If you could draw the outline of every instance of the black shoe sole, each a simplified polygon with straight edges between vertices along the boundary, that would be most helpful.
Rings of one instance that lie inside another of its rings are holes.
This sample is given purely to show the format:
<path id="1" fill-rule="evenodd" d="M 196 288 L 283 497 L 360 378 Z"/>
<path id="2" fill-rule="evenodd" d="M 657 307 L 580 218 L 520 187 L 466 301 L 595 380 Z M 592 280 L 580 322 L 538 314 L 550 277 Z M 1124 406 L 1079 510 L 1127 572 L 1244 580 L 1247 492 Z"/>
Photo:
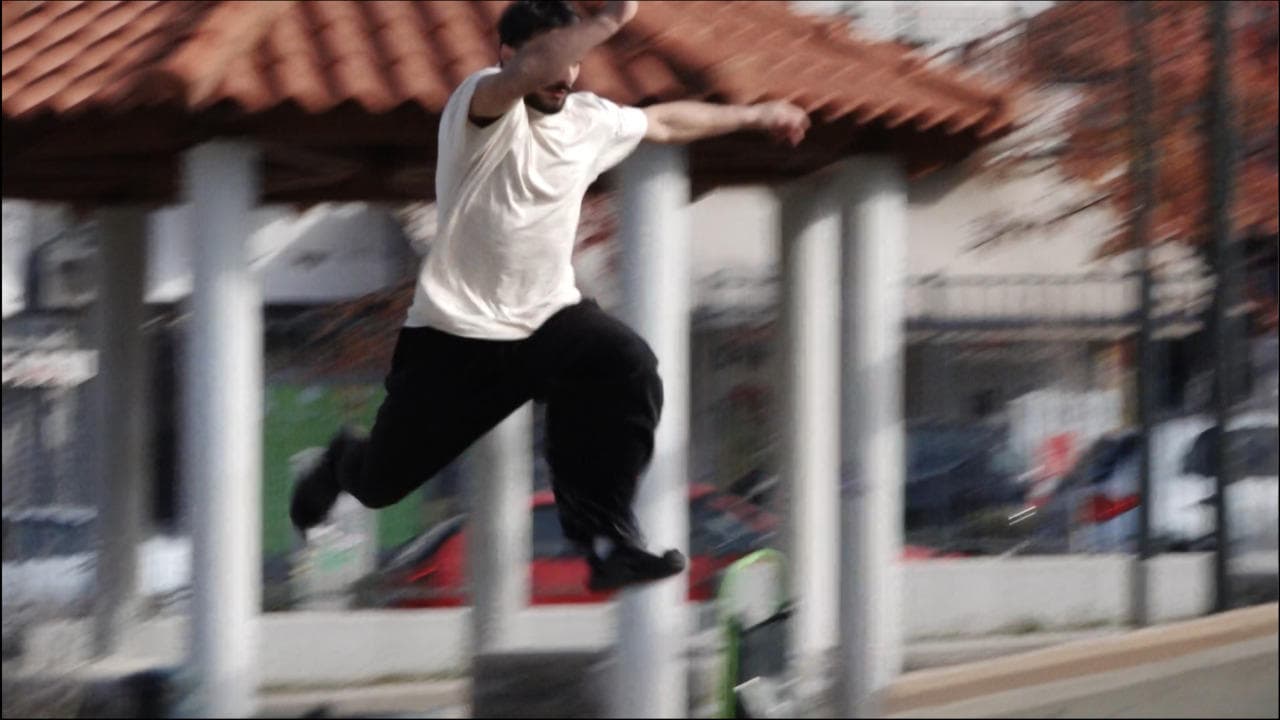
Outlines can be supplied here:
<path id="1" fill-rule="evenodd" d="M 611 564 L 608 560 L 600 564 L 613 569 L 601 570 L 593 567 L 588 582 L 588 589 L 592 592 L 607 592 L 627 587 L 652 583 L 677 575 L 685 569 L 687 563 L 684 557 L 678 550 L 668 550 L 660 559 L 666 566 L 640 569 L 627 566 L 625 561 L 621 562 L 621 568 Z"/>

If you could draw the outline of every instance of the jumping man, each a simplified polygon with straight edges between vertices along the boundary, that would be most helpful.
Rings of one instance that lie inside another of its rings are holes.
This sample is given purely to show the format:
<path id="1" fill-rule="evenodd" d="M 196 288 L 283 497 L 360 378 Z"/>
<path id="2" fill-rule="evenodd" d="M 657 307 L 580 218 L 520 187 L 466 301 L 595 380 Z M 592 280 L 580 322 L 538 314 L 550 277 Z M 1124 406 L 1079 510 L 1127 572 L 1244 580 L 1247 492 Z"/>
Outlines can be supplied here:
<path id="1" fill-rule="evenodd" d="M 546 457 L 564 534 L 590 562 L 589 588 L 602 591 L 657 580 L 681 572 L 686 559 L 674 549 L 657 556 L 647 551 L 631 509 L 638 481 L 651 456 L 663 398 L 656 358 L 643 339 L 577 290 L 571 259 L 583 196 L 596 177 L 624 159 L 640 142 L 683 143 L 742 130 L 759 130 L 796 145 L 810 124 L 804 111 L 784 101 L 737 107 L 680 100 L 644 108 L 623 107 L 588 92 L 573 92 L 582 56 L 620 30 L 637 13 L 638 2 L 607 2 L 597 14 L 581 19 L 569 2 L 519 0 L 499 18 L 499 65 L 475 72 L 454 91 L 441 115 L 436 181 L 439 225 L 435 243 L 423 265 L 385 384 L 387 394 L 367 439 L 344 427 L 332 438 L 323 457 L 295 486 L 289 514 L 301 533 L 323 521 L 343 490 L 369 508 L 383 508 L 406 497 L 516 409 L 531 399 L 546 405 Z"/>

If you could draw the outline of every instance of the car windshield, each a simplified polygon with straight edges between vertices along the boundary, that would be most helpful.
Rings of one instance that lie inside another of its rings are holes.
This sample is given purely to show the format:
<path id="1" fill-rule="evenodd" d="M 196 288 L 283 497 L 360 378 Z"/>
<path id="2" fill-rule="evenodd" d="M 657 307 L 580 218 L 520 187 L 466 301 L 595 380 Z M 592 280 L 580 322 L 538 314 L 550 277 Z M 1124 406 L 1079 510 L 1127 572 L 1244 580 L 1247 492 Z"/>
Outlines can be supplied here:
<path id="1" fill-rule="evenodd" d="M 442 543 L 460 529 L 465 519 L 465 515 L 459 515 L 444 521 L 438 524 L 427 532 L 403 545 L 394 555 L 387 565 L 387 569 L 393 570 L 415 566 L 419 564 L 436 551 Z"/>
<path id="2" fill-rule="evenodd" d="M 711 556 L 744 554 L 764 546 L 766 537 L 755 530 L 736 513 L 722 508 L 726 503 L 716 501 L 720 496 L 709 494 L 693 500 L 690 506 L 690 549 L 694 556 Z"/>
<path id="3" fill-rule="evenodd" d="M 907 435 L 907 478 L 909 482 L 940 476 L 956 470 L 967 462 L 978 461 L 989 464 L 992 471 L 1008 473 L 1016 470 L 1016 461 L 1007 450 L 1005 440 L 997 429 L 988 427 L 961 428 L 957 427 L 932 427 L 925 426 L 912 428 Z"/>
<path id="4" fill-rule="evenodd" d="M 533 511 L 532 524 L 533 545 L 532 550 L 533 558 L 559 558 L 570 557 L 576 554 L 571 544 L 564 536 L 559 520 L 557 511 L 554 505 L 537 506 Z"/>
<path id="5" fill-rule="evenodd" d="M 1229 463 L 1230 477 L 1236 479 L 1243 477 L 1273 477 L 1280 473 L 1280 447 L 1278 447 L 1276 426 L 1264 427 L 1244 427 L 1227 430 L 1227 458 Z M 1183 460 L 1183 471 L 1207 477 L 1215 476 L 1216 457 L 1215 452 L 1219 434 L 1218 428 L 1214 427 L 1203 432 L 1197 437 Z"/>

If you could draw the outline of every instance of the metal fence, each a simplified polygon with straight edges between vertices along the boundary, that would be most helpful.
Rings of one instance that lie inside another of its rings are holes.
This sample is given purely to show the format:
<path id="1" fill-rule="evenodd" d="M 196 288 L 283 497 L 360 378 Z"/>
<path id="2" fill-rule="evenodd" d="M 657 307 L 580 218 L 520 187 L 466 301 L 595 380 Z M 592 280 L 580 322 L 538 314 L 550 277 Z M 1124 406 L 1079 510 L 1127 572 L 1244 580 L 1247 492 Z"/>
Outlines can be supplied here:
<path id="1" fill-rule="evenodd" d="M 98 423 L 94 402 L 94 353 L 86 348 L 73 316 L 34 316 L 9 318 L 5 324 L 3 401 L 3 511 L 5 560 L 48 558 L 91 551 L 97 494 L 93 440 Z"/>
<path id="2" fill-rule="evenodd" d="M 1077 275 L 931 276 L 906 279 L 903 411 L 906 423 L 905 529 L 907 542 L 937 554 L 988 555 L 1133 552 L 1136 541 L 1136 381 L 1143 369 L 1136 364 L 1138 276 L 1090 273 Z M 695 476 L 759 502 L 771 503 L 777 482 L 776 390 L 769 360 L 775 348 L 775 280 L 720 276 L 706 284 L 703 306 L 694 314 L 693 460 Z M 1199 275 L 1160 277 L 1155 286 L 1155 363 L 1144 371 L 1153 375 L 1157 414 L 1154 436 L 1153 540 L 1160 553 L 1211 549 L 1211 470 L 1195 466 L 1189 455 L 1213 424 L 1209 416 L 1212 358 L 1207 353 L 1205 321 L 1212 283 Z M 1242 360 L 1233 366 L 1234 413 L 1244 425 L 1275 426 L 1277 367 L 1274 336 L 1241 322 L 1235 336 Z M 1259 510 L 1240 511 L 1239 550 L 1250 544 L 1251 568 L 1275 563 L 1275 521 Z M 1238 486 L 1248 508 L 1275 507 L 1275 469 L 1269 479 L 1251 479 Z"/>
<path id="3" fill-rule="evenodd" d="M 1138 277 L 1137 273 L 1085 273 L 1061 275 L 982 275 L 913 277 L 908 280 L 906 290 L 908 328 L 921 330 L 1058 329 L 1065 328 L 1111 330 L 1113 336 L 1130 335 L 1138 325 Z M 1204 278 L 1191 274 L 1167 278 L 1159 283 L 1154 312 L 1155 320 L 1166 333 L 1188 333 L 1194 331 L 1208 302 L 1208 284 Z"/>

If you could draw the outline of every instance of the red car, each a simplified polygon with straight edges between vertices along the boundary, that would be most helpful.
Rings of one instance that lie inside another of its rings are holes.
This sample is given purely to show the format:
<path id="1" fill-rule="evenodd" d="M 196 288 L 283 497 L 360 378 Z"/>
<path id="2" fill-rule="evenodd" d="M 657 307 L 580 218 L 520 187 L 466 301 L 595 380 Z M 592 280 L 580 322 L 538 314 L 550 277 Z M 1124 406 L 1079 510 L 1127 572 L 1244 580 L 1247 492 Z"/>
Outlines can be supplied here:
<path id="1" fill-rule="evenodd" d="M 385 566 L 361 579 L 356 588 L 356 603 L 364 607 L 416 608 L 465 606 L 468 602 L 466 586 L 465 514 L 446 520 L 403 546 Z M 693 485 L 690 489 L 690 535 L 689 600 L 705 601 L 713 598 L 721 571 L 739 558 L 766 545 L 777 523 L 773 517 L 740 499 L 719 492 L 707 485 Z M 532 525 L 531 601 L 532 605 L 590 603 L 607 601 L 613 593 L 591 593 L 586 587 L 588 565 L 562 535 L 552 492 L 546 490 L 534 494 Z"/>

